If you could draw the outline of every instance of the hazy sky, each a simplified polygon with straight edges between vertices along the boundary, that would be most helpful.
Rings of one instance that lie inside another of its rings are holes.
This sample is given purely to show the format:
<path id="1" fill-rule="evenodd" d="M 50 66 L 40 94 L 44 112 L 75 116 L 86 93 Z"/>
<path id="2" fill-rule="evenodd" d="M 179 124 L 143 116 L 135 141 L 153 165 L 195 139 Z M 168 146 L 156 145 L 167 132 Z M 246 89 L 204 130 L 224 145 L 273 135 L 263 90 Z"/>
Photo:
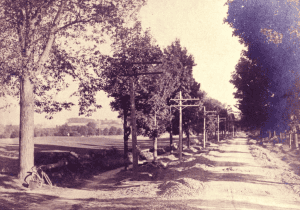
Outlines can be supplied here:
<path id="1" fill-rule="evenodd" d="M 193 75 L 197 82 L 201 83 L 201 89 L 207 92 L 209 96 L 229 105 L 235 105 L 236 101 L 233 97 L 234 87 L 229 82 L 231 74 L 240 57 L 240 53 L 243 48 L 239 43 L 237 38 L 232 36 L 232 30 L 227 24 L 223 24 L 223 20 L 226 16 L 227 10 L 227 6 L 223 6 L 227 0 L 148 0 L 148 4 L 140 10 L 140 15 L 143 27 L 146 28 L 150 27 L 152 33 L 157 42 L 161 47 L 165 47 L 171 44 L 176 38 L 180 39 L 182 46 L 186 47 L 188 52 L 193 55 L 197 65 L 193 70 Z M 70 111 L 64 111 L 55 115 L 53 120 L 50 121 L 45 119 L 44 115 L 35 114 L 35 124 L 45 123 L 54 125 L 57 124 L 63 124 L 67 118 L 78 116 L 78 108 L 75 108 Z M 99 119 L 116 119 L 118 114 L 110 111 L 109 103 L 111 100 L 106 97 L 105 93 L 99 93 L 98 99 L 103 108 L 94 113 L 92 118 Z M 15 105 L 5 111 L 0 112 L 0 116 L 4 124 L 19 124 L 19 106 Z M 61 93 L 59 97 L 65 97 Z"/>

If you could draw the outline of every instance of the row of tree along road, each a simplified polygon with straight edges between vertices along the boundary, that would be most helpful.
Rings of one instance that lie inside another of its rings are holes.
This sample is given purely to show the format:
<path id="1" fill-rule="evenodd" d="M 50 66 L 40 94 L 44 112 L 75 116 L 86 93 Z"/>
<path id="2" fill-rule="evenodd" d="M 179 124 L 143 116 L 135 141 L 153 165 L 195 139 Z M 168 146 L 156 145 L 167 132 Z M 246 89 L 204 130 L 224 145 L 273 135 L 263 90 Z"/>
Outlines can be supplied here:
<path id="1" fill-rule="evenodd" d="M 299 24 L 300 20 L 299 12 L 300 6 L 299 1 L 279 0 L 280 1 L 266 0 L 261 1 L 253 0 L 234 0 L 228 2 L 228 15 L 225 21 L 234 29 L 233 33 L 246 48 L 243 52 L 234 72 L 232 74 L 231 82 L 236 88 L 235 96 L 238 100 L 238 107 L 242 114 L 241 122 L 243 127 L 250 129 L 256 129 L 261 130 L 261 133 L 268 136 L 268 132 L 285 133 L 299 132 L 300 108 L 299 104 L 300 88 L 300 76 L 299 72 L 300 60 L 299 58 L 300 54 Z"/>
<path id="2" fill-rule="evenodd" d="M 48 118 L 52 118 L 53 114 L 64 109 L 71 109 L 73 102 L 62 100 L 57 100 L 56 94 L 69 86 L 68 82 L 73 80 L 79 87 L 71 94 L 78 97 L 79 115 L 91 115 L 96 108 L 101 108 L 96 99 L 97 92 L 104 91 L 114 99 L 111 103 L 112 110 L 119 112 L 120 116 L 123 120 L 124 140 L 124 150 L 126 156 L 128 149 L 128 139 L 131 130 L 135 125 L 130 114 L 135 111 L 137 134 L 151 137 L 155 144 L 159 135 L 168 132 L 172 135 L 178 133 L 179 110 L 170 110 L 170 105 L 175 105 L 170 99 L 178 99 L 180 91 L 185 99 L 200 99 L 196 101 L 190 101 L 186 104 L 199 106 L 184 109 L 182 116 L 183 120 L 183 130 L 189 138 L 190 132 L 199 133 L 203 132 L 203 117 L 207 118 L 207 128 L 214 129 L 216 118 L 206 116 L 202 111 L 204 105 L 207 111 L 213 110 L 222 117 L 227 119 L 226 124 L 227 128 L 233 125 L 234 115 L 227 113 L 230 109 L 216 100 L 208 98 L 204 91 L 200 90 L 200 85 L 193 77 L 194 58 L 181 46 L 180 41 L 176 40 L 164 49 L 157 45 L 149 30 L 143 30 L 137 16 L 140 9 L 147 0 L 116 0 L 112 1 L 76 0 L 30 0 L 2 0 L 0 4 L 0 37 L 1 41 L 0 50 L 0 96 L 14 96 L 20 100 L 20 171 L 19 176 L 22 181 L 34 164 L 34 112 L 41 113 L 46 112 Z M 110 38 L 112 55 L 102 54 L 101 49 L 104 40 Z M 131 88 L 135 90 L 135 103 L 129 103 L 133 100 Z M 161 74 L 151 74 L 155 72 L 161 72 Z M 142 75 L 133 77 L 127 75 Z M 225 122 L 220 126 L 225 128 Z"/>

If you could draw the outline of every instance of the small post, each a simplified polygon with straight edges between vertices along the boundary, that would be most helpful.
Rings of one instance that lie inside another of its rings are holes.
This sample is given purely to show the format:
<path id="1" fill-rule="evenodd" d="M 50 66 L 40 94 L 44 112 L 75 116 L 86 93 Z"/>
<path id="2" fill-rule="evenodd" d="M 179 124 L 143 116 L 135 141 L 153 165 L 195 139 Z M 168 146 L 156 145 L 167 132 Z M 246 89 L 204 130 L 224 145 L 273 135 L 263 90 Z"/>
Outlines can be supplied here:
<path id="1" fill-rule="evenodd" d="M 292 133 L 289 133 L 289 146 L 291 149 L 292 141 Z"/>

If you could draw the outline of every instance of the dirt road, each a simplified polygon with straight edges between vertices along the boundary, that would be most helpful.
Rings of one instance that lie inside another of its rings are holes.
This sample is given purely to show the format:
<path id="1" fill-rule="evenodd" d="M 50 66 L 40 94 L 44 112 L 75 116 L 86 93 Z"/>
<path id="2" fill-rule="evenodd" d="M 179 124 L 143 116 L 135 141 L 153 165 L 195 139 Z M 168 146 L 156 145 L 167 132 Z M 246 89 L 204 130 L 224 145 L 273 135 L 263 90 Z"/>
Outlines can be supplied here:
<path id="1" fill-rule="evenodd" d="M 5 185 L 0 184 L 0 192 L 2 196 L 0 200 L 0 208 L 7 209 L 219 209 L 246 209 L 270 209 L 275 210 L 300 209 L 300 177 L 294 173 L 289 165 L 278 157 L 278 149 L 276 153 L 257 145 L 255 141 L 250 141 L 245 135 L 227 141 L 223 141 L 219 144 L 211 144 L 205 153 L 195 146 L 190 149 L 184 150 L 184 161 L 180 163 L 175 155 L 160 157 L 162 161 L 169 162 L 168 168 L 154 171 L 149 168 L 140 171 L 138 176 L 132 177 L 132 172 L 118 169 L 104 173 L 85 183 L 78 189 L 57 188 L 32 191 L 21 189 L 14 189 L 11 179 L 6 178 Z"/>
<path id="2" fill-rule="evenodd" d="M 270 209 L 274 210 L 278 209 L 300 209 L 300 201 L 299 196 L 290 185 L 296 184 L 300 185 L 299 177 L 291 172 L 287 164 L 273 156 L 271 152 L 261 147 L 254 145 L 248 145 L 247 137 L 237 138 L 219 147 L 219 151 L 211 151 L 207 157 L 214 162 L 214 167 L 210 170 L 211 174 L 207 176 L 206 188 L 199 201 L 190 201 L 190 203 L 195 203 L 199 208 L 206 209 Z M 285 183 L 283 176 L 288 174 L 291 177 L 290 181 L 299 183 Z"/>

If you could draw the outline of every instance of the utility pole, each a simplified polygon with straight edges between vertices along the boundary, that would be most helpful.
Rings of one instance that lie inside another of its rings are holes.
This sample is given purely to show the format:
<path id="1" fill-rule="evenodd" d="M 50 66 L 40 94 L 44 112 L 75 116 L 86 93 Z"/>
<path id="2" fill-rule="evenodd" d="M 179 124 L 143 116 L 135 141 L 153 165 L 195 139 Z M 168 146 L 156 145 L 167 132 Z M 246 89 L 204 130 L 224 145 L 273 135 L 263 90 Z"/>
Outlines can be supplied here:
<path id="1" fill-rule="evenodd" d="M 172 153 L 172 149 L 171 149 L 173 142 L 173 132 L 172 128 L 173 130 L 172 125 L 172 119 L 171 106 L 170 107 L 170 147 L 171 151 L 170 149 L 170 155 Z"/>
<path id="2" fill-rule="evenodd" d="M 220 118 L 218 114 L 218 143 L 219 141 L 219 126 L 220 120 L 225 120 L 225 127 L 226 125 L 226 118 Z M 226 131 L 226 126 L 225 129 Z"/>
<path id="3" fill-rule="evenodd" d="M 229 122 L 233 122 L 233 130 L 232 137 L 234 137 L 234 121 L 235 123 L 234 117 L 232 121 L 231 119 Z M 233 117 L 235 113 L 240 113 L 235 111 L 230 111 L 229 114 L 233 114 Z M 228 129 L 229 131 L 229 128 Z"/>
<path id="4" fill-rule="evenodd" d="M 157 74 L 161 74 L 164 72 L 147 72 L 141 73 L 133 72 L 132 69 L 133 65 L 139 65 L 156 64 L 160 64 L 163 62 L 133 62 L 129 63 L 125 62 L 125 67 L 130 69 L 129 74 L 121 75 L 119 76 L 126 76 L 130 77 L 130 95 L 131 119 L 132 133 L 131 131 L 132 139 L 132 145 L 133 165 L 133 169 L 134 173 L 137 169 L 138 167 L 138 163 L 137 144 L 137 139 L 136 130 L 137 132 L 136 123 L 136 118 L 135 99 L 135 94 L 134 81 L 133 77 L 138 78 L 136 77 L 140 75 Z"/>
<path id="5" fill-rule="evenodd" d="M 211 116 L 215 116 L 213 117 L 217 116 L 217 134 L 218 132 L 217 137 L 217 138 L 218 143 L 220 138 L 219 135 L 219 128 L 220 120 L 226 119 L 225 120 L 227 119 L 225 118 L 220 118 L 219 115 L 209 115 Z"/>
<path id="6" fill-rule="evenodd" d="M 203 136 L 203 148 L 207 147 L 205 146 L 206 142 L 206 119 L 205 121 L 206 117 L 206 114 L 209 113 L 216 113 L 216 111 L 206 111 L 205 105 L 204 107 L 204 121 Z"/>
<path id="7" fill-rule="evenodd" d="M 179 107 L 179 113 L 180 111 L 179 116 L 179 160 L 182 161 L 182 149 L 183 145 L 182 140 L 183 135 L 182 130 L 182 107 L 186 108 L 184 107 L 195 106 L 193 107 L 198 106 L 200 105 L 182 105 L 182 101 L 195 100 L 199 101 L 199 99 L 182 99 L 182 93 L 180 90 L 179 95 L 179 99 L 169 99 L 175 101 L 179 101 L 179 105 L 172 105 L 169 107 Z M 171 108 L 170 109 L 171 111 Z"/>
<path id="8" fill-rule="evenodd" d="M 218 133 L 217 138 L 218 143 L 219 141 L 219 114 L 217 117 L 217 131 Z"/>
<path id="9" fill-rule="evenodd" d="M 206 139 L 206 108 L 204 105 L 204 120 L 203 135 L 203 148 L 205 148 L 205 147 L 206 141 L 205 143 Z"/>

